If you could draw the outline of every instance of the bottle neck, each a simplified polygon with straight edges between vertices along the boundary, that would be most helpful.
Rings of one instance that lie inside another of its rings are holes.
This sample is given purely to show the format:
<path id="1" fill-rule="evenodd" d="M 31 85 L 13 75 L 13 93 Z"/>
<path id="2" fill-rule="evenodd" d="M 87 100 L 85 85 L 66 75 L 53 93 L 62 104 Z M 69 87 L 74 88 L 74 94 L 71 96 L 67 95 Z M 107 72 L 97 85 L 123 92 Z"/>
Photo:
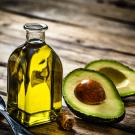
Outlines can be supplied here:
<path id="1" fill-rule="evenodd" d="M 26 38 L 27 42 L 37 41 L 44 42 L 45 42 L 45 31 L 31 31 L 27 30 L 26 33 Z"/>

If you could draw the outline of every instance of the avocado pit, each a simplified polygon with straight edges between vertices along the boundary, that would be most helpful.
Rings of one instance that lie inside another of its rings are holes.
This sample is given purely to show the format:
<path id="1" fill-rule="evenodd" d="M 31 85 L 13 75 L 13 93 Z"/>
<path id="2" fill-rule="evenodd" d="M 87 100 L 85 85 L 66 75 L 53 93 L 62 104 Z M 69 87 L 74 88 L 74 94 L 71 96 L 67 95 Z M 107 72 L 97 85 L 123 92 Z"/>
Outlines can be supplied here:
<path id="1" fill-rule="evenodd" d="M 100 83 L 96 82 L 98 81 L 90 80 L 83 80 L 75 87 L 74 91 L 75 95 L 77 98 L 77 99 L 86 104 L 90 104 L 88 105 L 95 104 L 99 104 L 104 101 L 106 96 L 105 97 L 105 92 L 103 88 Z"/>

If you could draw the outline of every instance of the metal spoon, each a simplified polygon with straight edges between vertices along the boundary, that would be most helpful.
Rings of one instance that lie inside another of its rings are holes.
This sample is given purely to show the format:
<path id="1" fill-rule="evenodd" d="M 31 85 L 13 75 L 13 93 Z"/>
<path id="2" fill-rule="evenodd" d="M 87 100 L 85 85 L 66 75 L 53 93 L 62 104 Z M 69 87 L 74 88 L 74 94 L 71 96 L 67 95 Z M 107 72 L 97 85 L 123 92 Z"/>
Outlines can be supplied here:
<path id="1" fill-rule="evenodd" d="M 8 112 L 6 110 L 6 105 L 2 97 L 0 95 L 0 112 L 4 117 L 6 119 L 10 126 L 11 131 L 13 135 L 32 135 L 32 133 L 31 133 L 26 129 L 23 127 L 9 116 Z"/>

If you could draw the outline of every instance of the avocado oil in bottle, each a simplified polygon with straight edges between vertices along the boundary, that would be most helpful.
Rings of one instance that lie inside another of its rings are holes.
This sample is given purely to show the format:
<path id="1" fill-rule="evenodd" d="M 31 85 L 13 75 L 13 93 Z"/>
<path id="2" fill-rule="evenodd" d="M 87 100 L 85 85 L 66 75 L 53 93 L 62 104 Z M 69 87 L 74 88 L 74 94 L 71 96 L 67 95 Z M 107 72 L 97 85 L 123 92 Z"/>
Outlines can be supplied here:
<path id="1" fill-rule="evenodd" d="M 61 93 L 62 85 L 62 65 L 60 60 L 58 56 L 53 49 L 48 46 L 45 42 L 45 31 L 48 27 L 45 25 L 35 24 L 25 24 L 24 27 L 26 31 L 26 41 L 23 45 L 18 47 L 10 56 L 8 62 L 8 76 L 7 80 L 8 80 L 7 84 L 8 100 L 7 105 L 8 111 L 11 116 L 12 117 L 17 120 L 22 124 L 28 127 L 37 125 L 56 120 L 57 115 L 61 108 L 62 104 L 62 97 Z"/>

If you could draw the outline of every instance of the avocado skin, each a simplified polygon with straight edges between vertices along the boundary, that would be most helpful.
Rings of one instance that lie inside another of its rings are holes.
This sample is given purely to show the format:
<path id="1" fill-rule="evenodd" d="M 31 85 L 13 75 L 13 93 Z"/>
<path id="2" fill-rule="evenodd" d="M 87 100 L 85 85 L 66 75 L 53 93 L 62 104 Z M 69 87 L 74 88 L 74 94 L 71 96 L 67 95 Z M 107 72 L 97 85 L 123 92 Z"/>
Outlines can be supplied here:
<path id="1" fill-rule="evenodd" d="M 123 120 L 125 116 L 125 110 L 123 114 L 123 115 L 118 118 L 109 119 L 105 119 L 94 116 L 89 116 L 82 113 L 76 110 L 75 110 L 65 101 L 66 104 L 72 113 L 83 120 L 85 120 L 87 122 L 91 122 L 95 124 L 98 124 L 96 123 L 101 124 L 112 124 L 117 123 Z"/>
<path id="2" fill-rule="evenodd" d="M 87 64 L 84 68 L 87 69 L 87 67 L 90 67 L 88 66 L 101 61 L 103 62 L 107 62 L 105 61 L 109 62 L 120 65 L 124 67 L 128 70 L 130 70 L 134 72 L 135 72 L 135 70 L 134 70 L 131 68 L 115 60 L 107 59 L 98 59 L 100 60 L 95 60 Z"/>
<path id="3" fill-rule="evenodd" d="M 68 104 L 66 100 L 65 99 L 64 100 L 67 106 L 74 115 L 75 113 L 75 115 L 83 120 L 88 121 L 86 122 L 91 122 L 97 124 L 95 123 L 104 124 L 110 124 L 117 123 L 123 120 L 125 116 L 125 109 L 122 115 L 120 117 L 116 118 L 102 118 L 95 116 L 87 115 L 76 110 Z M 115 89 L 116 89 L 116 88 L 111 79 L 102 73 L 99 72 L 94 70 L 87 69 L 81 68 L 77 68 L 79 69 L 76 69 L 72 71 L 64 78 L 63 83 L 63 88 L 64 86 L 64 81 L 66 81 L 66 80 L 70 74 L 72 74 L 75 70 L 79 70 L 77 71 L 81 70 L 94 72 L 99 74 L 109 80 L 110 85 Z M 121 98 L 117 90 L 115 90 L 115 94 L 117 94 L 117 95 L 121 100 Z M 64 98 L 64 95 L 63 97 Z"/>

